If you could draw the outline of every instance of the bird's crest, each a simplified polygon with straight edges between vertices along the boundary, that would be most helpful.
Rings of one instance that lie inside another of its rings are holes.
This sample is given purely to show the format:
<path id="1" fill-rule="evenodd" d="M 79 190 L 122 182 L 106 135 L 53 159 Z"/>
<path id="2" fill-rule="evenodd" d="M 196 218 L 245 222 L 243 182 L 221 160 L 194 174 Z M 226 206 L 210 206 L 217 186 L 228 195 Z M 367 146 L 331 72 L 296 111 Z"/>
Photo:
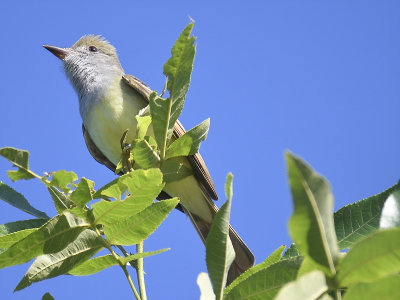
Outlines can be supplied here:
<path id="1" fill-rule="evenodd" d="M 116 51 L 116 49 L 103 37 L 99 35 L 95 36 L 96 35 L 86 35 L 82 37 L 71 47 L 75 49 L 82 46 L 94 46 L 104 53 L 108 55 L 110 55 L 117 56 Z"/>

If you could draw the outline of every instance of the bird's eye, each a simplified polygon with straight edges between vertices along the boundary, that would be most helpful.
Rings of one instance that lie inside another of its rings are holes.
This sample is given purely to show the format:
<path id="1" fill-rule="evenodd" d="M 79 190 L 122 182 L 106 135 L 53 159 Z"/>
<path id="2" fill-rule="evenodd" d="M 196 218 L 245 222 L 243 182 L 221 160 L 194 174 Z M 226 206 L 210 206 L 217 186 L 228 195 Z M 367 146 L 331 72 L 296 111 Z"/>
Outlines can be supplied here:
<path id="1" fill-rule="evenodd" d="M 98 51 L 97 47 L 93 46 L 90 46 L 89 49 L 90 52 L 97 52 Z"/>

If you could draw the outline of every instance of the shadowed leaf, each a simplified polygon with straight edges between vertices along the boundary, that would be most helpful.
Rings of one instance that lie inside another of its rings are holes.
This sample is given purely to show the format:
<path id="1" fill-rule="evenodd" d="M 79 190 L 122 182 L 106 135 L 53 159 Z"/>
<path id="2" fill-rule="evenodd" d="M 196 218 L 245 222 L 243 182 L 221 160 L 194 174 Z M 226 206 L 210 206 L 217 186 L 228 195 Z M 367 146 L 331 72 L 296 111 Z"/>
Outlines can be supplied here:
<path id="1" fill-rule="evenodd" d="M 213 289 L 217 300 L 222 299 L 223 295 L 223 291 L 225 287 L 227 279 L 228 271 L 235 258 L 235 254 L 229 235 L 229 221 L 232 198 L 233 194 L 232 189 L 233 174 L 229 173 L 226 180 L 225 189 L 227 200 L 222 206 L 215 216 L 209 233 L 206 240 L 206 258 L 207 268 L 213 285 Z"/>
<path id="2" fill-rule="evenodd" d="M 45 219 L 49 219 L 49 216 L 45 213 L 36 209 L 30 205 L 30 204 L 23 195 L 17 192 L 13 189 L 4 183 L 0 181 L 0 199 L 21 210 L 38 218 Z"/>
<path id="3" fill-rule="evenodd" d="M 335 268 L 335 263 L 339 254 L 337 243 L 333 218 L 333 196 L 328 182 L 321 176 L 315 172 L 300 159 L 287 152 L 286 157 L 288 168 L 289 179 L 294 205 L 294 212 L 289 222 L 289 230 L 292 238 L 300 252 L 305 258 L 305 265 L 309 265 L 312 261 L 313 269 L 317 268 L 331 275 L 336 273 Z"/>
<path id="4" fill-rule="evenodd" d="M 63 215 L 59 215 L 51 219 L 37 230 L 15 244 L 0 254 L 0 268 L 24 263 L 39 255 L 58 252 L 64 248 L 76 238 L 88 225 L 84 220 L 80 219 L 69 213 L 65 212 Z"/>
<path id="5" fill-rule="evenodd" d="M 69 271 L 69 274 L 77 276 L 85 276 L 94 274 L 99 272 L 112 266 L 118 265 L 117 261 L 111 254 L 109 255 L 101 256 L 88 260 Z M 136 259 L 152 256 L 166 251 L 170 249 L 161 249 L 161 250 L 149 252 L 142 252 L 144 253 L 130 255 L 126 257 L 122 257 L 118 258 L 124 263 L 127 263 L 131 261 L 138 260 Z"/>
<path id="6" fill-rule="evenodd" d="M 17 149 L 12 147 L 5 147 L 0 149 L 0 155 L 2 156 L 11 162 L 19 169 L 17 170 L 11 170 L 7 172 L 8 176 L 12 181 L 16 181 L 22 179 L 31 179 L 35 177 L 33 173 L 29 169 L 29 164 L 28 160 L 29 156 L 29 152 L 24 150 Z"/>
<path id="7" fill-rule="evenodd" d="M 334 215 L 334 219 L 337 237 L 340 249 L 350 248 L 355 242 L 371 233 L 379 228 L 379 224 L 382 208 L 389 195 L 400 189 L 400 184 L 396 184 L 382 193 L 370 197 L 348 205 L 341 208 Z"/>
<path id="8" fill-rule="evenodd" d="M 62 250 L 56 253 L 48 254 L 37 257 L 15 289 L 16 292 L 29 286 L 33 283 L 65 274 L 75 266 L 86 261 L 96 253 L 102 249 L 104 245 L 100 238 L 91 230 L 87 229 L 80 233 L 78 237 L 73 242 L 69 244 Z"/>

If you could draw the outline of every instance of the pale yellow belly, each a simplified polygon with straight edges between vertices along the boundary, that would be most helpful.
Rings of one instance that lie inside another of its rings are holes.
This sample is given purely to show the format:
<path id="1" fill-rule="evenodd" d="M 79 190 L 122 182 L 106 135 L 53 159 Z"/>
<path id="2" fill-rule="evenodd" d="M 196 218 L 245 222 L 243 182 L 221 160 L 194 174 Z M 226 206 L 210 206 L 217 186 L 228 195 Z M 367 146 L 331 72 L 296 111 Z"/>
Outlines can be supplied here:
<path id="1" fill-rule="evenodd" d="M 112 87 L 109 92 L 93 105 L 84 122 L 85 127 L 88 131 L 93 141 L 102 153 L 115 165 L 119 162 L 121 155 L 121 150 L 120 141 L 122 136 L 126 129 L 128 129 L 127 141 L 130 142 L 135 138 L 137 124 L 135 116 L 147 105 L 147 101 L 140 95 L 130 88 L 121 88 L 120 82 L 116 82 Z M 208 199 L 203 193 L 195 176 L 189 176 L 184 179 L 167 184 L 163 190 L 173 197 L 179 197 L 182 205 L 191 212 L 201 217 L 210 223 L 213 218 L 207 203 Z M 187 167 L 192 168 L 185 157 L 176 158 L 179 162 L 183 162 Z M 148 134 L 151 134 L 153 128 L 149 128 Z"/>
<path id="2" fill-rule="evenodd" d="M 101 151 L 113 164 L 117 165 L 121 155 L 121 150 L 120 141 L 122 136 L 126 129 L 128 129 L 127 141 L 131 141 L 135 138 L 137 123 L 135 117 L 143 107 L 147 105 L 145 100 L 131 88 L 127 89 L 118 81 L 110 87 L 109 92 L 93 104 L 84 123 L 93 141 Z"/>

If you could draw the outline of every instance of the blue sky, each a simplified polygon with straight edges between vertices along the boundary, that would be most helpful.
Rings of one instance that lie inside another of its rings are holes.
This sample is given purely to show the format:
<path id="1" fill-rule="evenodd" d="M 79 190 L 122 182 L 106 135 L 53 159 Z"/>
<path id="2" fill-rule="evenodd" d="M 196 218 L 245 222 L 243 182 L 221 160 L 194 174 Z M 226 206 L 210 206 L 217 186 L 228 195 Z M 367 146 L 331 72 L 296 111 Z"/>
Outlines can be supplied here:
<path id="1" fill-rule="evenodd" d="M 181 119 L 187 129 L 210 117 L 211 125 L 207 140 L 202 144 L 201 152 L 213 177 L 220 199 L 218 206 L 224 201 L 223 188 L 226 175 L 230 170 L 234 175 L 234 197 L 232 207 L 231 223 L 253 251 L 259 264 L 280 245 L 291 243 L 286 228 L 292 209 L 283 156 L 287 149 L 302 157 L 331 182 L 336 201 L 334 209 L 382 191 L 398 181 L 399 173 L 400 49 L 398 35 L 400 24 L 398 1 L 257 1 L 197 1 L 161 1 L 148 3 L 143 1 L 69 1 L 61 4 L 53 1 L 27 2 L 22 5 L 16 2 L 2 1 L 0 7 L 1 58 L 0 147 L 11 146 L 29 150 L 31 154 L 31 168 L 38 173 L 66 169 L 95 181 L 97 188 L 114 178 L 113 174 L 93 160 L 86 149 L 82 136 L 77 97 L 62 71 L 61 62 L 40 46 L 46 44 L 64 47 L 72 45 L 80 36 L 91 33 L 104 35 L 117 49 L 125 71 L 138 77 L 159 92 L 163 86 L 162 64 L 169 58 L 171 46 L 191 17 L 196 21 L 193 34 L 197 37 L 197 51 L 191 85 Z M 146 251 L 169 247 L 171 251 L 145 260 L 146 279 L 149 299 L 198 299 L 199 293 L 196 283 L 197 274 L 206 270 L 204 248 L 187 218 L 175 211 L 144 245 Z M 29 264 L 0 270 L 0 299 L 39 299 L 47 290 L 57 299 L 68 299 L 77 292 L 77 299 L 109 299 L 114 296 L 124 300 L 132 296 L 121 270 L 115 267 L 90 277 L 63 276 L 36 284 L 13 295 L 13 291 Z M 44 186 L 37 181 L 11 183 L 5 175 L 11 164 L 0 158 L 0 179 L 25 195 L 32 205 L 54 217 L 55 210 Z M 0 201 L 0 224 L 30 217 Z"/>

